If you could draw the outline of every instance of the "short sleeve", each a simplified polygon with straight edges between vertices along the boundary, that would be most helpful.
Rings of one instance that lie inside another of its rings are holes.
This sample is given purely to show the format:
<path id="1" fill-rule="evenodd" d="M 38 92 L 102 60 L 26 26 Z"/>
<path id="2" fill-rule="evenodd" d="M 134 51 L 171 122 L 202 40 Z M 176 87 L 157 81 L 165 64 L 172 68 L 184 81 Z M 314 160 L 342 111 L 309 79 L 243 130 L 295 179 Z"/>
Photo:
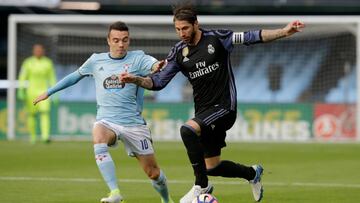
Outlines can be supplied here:
<path id="1" fill-rule="evenodd" d="M 143 54 L 140 59 L 139 62 L 139 74 L 142 76 L 146 76 L 150 74 L 152 69 L 152 67 L 157 61 L 157 59 L 149 55 Z"/>
<path id="2" fill-rule="evenodd" d="M 226 50 L 231 51 L 233 49 L 233 45 L 232 41 L 233 37 L 233 31 L 224 29 L 222 29 L 214 31 L 215 34 L 221 42 Z"/>
<path id="3" fill-rule="evenodd" d="M 86 60 L 79 68 L 78 71 L 80 74 L 81 75 L 93 75 L 94 63 L 95 54 L 94 54 Z"/>

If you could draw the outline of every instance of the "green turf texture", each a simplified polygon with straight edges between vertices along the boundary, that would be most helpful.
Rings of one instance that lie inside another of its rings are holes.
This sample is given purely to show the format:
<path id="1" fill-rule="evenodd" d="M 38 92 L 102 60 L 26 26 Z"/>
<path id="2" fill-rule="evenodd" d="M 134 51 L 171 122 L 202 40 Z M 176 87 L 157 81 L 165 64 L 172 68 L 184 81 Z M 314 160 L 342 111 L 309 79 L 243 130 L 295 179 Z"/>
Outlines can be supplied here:
<path id="1" fill-rule="evenodd" d="M 229 143 L 223 152 L 222 158 L 233 160 L 248 165 L 256 163 L 261 163 L 265 169 L 263 179 L 265 190 L 263 202 L 268 203 L 349 203 L 360 202 L 360 144 L 308 143 L 297 144 L 287 143 Z M 54 142 L 50 144 L 39 143 L 34 145 L 21 141 L 12 142 L 0 141 L 0 203 L 96 203 L 107 194 L 108 190 L 102 179 L 95 163 L 92 144 L 88 142 Z M 122 193 L 128 203 L 160 203 L 160 199 L 135 159 L 127 156 L 122 145 L 110 151 L 117 167 L 117 174 Z M 192 171 L 190 166 L 182 142 L 156 142 L 155 146 L 158 162 L 168 177 L 170 191 L 176 203 L 189 190 L 193 183 Z M 254 202 L 249 185 L 245 180 L 209 177 L 215 186 L 214 194 L 218 199 L 220 203 L 243 203 Z"/>

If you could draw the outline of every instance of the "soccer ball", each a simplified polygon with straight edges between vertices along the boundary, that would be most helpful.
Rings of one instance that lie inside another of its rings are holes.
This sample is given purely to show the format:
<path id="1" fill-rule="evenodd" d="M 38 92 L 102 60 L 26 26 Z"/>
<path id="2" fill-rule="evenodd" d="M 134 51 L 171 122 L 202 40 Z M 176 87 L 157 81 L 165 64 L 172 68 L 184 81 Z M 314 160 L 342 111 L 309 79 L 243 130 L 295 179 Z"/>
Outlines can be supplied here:
<path id="1" fill-rule="evenodd" d="M 192 203 L 218 203 L 218 200 L 213 196 L 209 194 L 202 194 L 200 195 L 193 200 Z"/>

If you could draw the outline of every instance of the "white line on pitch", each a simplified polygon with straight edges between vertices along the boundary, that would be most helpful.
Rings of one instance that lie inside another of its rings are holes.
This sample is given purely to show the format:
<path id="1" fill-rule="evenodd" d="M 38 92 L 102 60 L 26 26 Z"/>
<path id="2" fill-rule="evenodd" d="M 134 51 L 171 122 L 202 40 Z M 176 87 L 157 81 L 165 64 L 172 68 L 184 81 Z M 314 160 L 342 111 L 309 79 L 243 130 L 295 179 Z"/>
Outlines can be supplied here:
<path id="1" fill-rule="evenodd" d="M 41 181 L 76 182 L 101 182 L 101 179 L 89 178 L 64 178 L 42 177 L 12 177 L 0 176 L 0 180 L 9 181 Z M 286 186 L 309 187 L 328 187 L 351 188 L 360 188 L 360 184 L 356 184 L 334 183 L 313 183 L 307 182 L 309 183 L 297 182 L 288 183 L 276 182 L 264 182 L 264 185 L 275 186 Z M 244 181 L 211 181 L 212 183 L 217 184 L 231 185 L 248 184 Z M 141 179 L 120 179 L 119 182 L 136 183 L 147 183 L 151 180 Z M 180 184 L 186 184 L 193 183 L 193 181 L 187 180 L 168 180 L 169 183 Z"/>

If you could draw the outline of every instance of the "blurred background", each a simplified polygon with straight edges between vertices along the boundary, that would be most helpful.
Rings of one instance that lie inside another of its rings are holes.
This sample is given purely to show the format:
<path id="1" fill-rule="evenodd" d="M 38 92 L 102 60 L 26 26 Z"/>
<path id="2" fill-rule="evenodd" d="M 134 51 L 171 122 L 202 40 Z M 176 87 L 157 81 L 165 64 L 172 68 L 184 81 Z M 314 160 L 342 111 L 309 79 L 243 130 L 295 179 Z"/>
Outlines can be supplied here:
<path id="1" fill-rule="evenodd" d="M 236 80 L 239 113 L 237 122 L 230 132 L 229 140 L 272 141 L 306 141 L 310 140 L 335 141 L 357 141 L 356 131 L 357 113 L 357 56 L 359 28 L 360 1 L 354 0 L 220 0 L 194 0 L 200 17 L 200 25 L 204 28 L 226 28 L 238 31 L 281 28 L 291 21 L 298 19 L 304 21 L 307 25 L 303 32 L 289 39 L 283 39 L 273 43 L 250 46 L 237 46 L 232 55 L 232 65 Z M 178 1 L 159 0 L 155 1 L 137 0 L 105 0 L 101 1 L 83 0 L 26 0 L 0 0 L 0 20 L 1 24 L 0 41 L 0 111 L 0 139 L 25 139 L 28 134 L 22 104 L 18 100 L 14 106 L 14 118 L 9 111 L 9 101 L 14 105 L 16 100 L 8 100 L 15 95 L 7 95 L 12 80 L 17 79 L 22 61 L 31 54 L 32 45 L 36 42 L 44 44 L 46 49 L 46 55 L 54 61 L 57 79 L 60 79 L 77 69 L 92 53 L 109 51 L 106 42 L 107 27 L 112 21 L 122 20 L 128 23 L 132 39 L 131 50 L 141 49 L 159 59 L 165 58 L 171 48 L 178 40 L 172 25 L 171 7 Z M 153 131 L 156 140 L 179 140 L 178 129 L 181 123 L 192 116 L 192 89 L 184 76 L 179 73 L 164 90 L 157 92 L 146 92 L 144 115 Z M 59 93 L 60 103 L 52 108 L 51 121 L 51 133 L 55 139 L 88 139 L 95 114 L 95 100 L 94 83 L 90 77 Z M 17 46 L 8 45 L 10 35 Z M 9 70 L 14 70 L 14 79 L 10 78 Z M 9 124 L 15 122 L 10 127 L 13 135 L 9 135 Z M 13 30 L 8 29 L 9 25 L 15 26 Z"/>

